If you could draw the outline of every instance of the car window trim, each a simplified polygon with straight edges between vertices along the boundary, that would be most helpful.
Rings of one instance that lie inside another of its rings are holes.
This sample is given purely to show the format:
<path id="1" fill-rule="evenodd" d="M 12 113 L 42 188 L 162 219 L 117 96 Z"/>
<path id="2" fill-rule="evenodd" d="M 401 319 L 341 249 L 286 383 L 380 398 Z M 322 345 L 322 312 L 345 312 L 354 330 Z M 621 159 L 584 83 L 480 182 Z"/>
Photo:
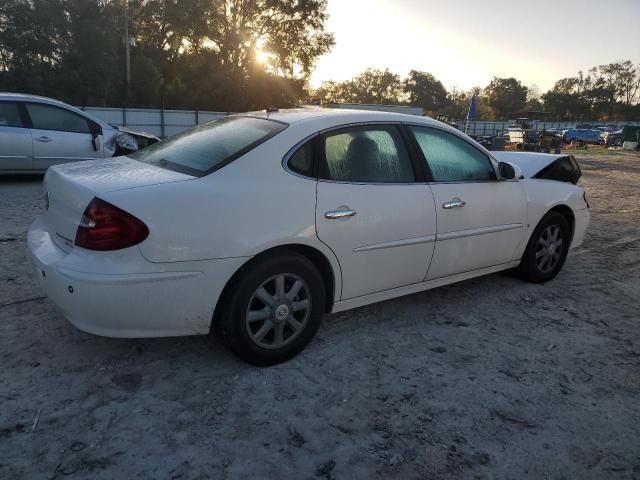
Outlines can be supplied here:
<path id="1" fill-rule="evenodd" d="M 431 169 L 416 139 L 414 134 L 410 131 L 409 124 L 403 122 L 401 125 L 401 130 L 406 138 L 405 141 L 410 146 L 411 150 L 412 161 L 414 162 L 414 169 L 421 173 L 420 183 L 433 183 L 433 177 Z"/>
<path id="2" fill-rule="evenodd" d="M 102 128 L 90 119 L 71 110 L 60 106 L 42 102 L 25 101 L 21 102 L 24 109 L 24 112 L 29 121 L 30 129 L 49 131 L 54 131 L 75 134 L 88 135 L 92 135 L 92 124 L 96 124 L 102 133 Z M 26 106 L 31 105 L 43 106 L 63 111 L 80 118 L 87 123 L 88 132 L 80 132 L 58 129 L 49 129 L 39 128 L 35 126 Z"/>
<path id="3" fill-rule="evenodd" d="M 336 126 L 317 132 L 318 137 L 317 158 L 317 166 L 316 177 L 318 181 L 332 183 L 362 185 L 410 185 L 422 182 L 421 170 L 416 168 L 411 149 L 407 143 L 407 140 L 402 133 L 402 122 L 376 121 L 370 122 L 360 122 Z M 320 174 L 322 168 L 329 170 L 326 159 L 325 144 L 322 140 L 326 138 L 329 134 L 340 134 L 334 132 L 347 131 L 358 129 L 365 129 L 368 127 L 383 127 L 392 128 L 396 130 L 406 150 L 414 177 L 413 181 L 407 182 L 363 182 L 336 180 L 329 178 L 321 178 Z"/>
<path id="4" fill-rule="evenodd" d="M 494 159 L 480 148 L 467 140 L 467 139 L 448 130 L 437 126 L 428 125 L 405 122 L 404 124 L 413 140 L 418 148 L 418 151 L 429 171 L 430 179 L 426 183 L 433 184 L 446 184 L 469 183 L 494 183 L 501 180 L 496 170 L 496 163 Z M 436 181 L 433 177 L 428 160 L 419 144 L 411 127 L 415 127 L 440 131 L 456 137 L 465 142 L 486 157 L 491 167 L 494 177 L 493 179 L 477 180 L 458 180 Z"/>

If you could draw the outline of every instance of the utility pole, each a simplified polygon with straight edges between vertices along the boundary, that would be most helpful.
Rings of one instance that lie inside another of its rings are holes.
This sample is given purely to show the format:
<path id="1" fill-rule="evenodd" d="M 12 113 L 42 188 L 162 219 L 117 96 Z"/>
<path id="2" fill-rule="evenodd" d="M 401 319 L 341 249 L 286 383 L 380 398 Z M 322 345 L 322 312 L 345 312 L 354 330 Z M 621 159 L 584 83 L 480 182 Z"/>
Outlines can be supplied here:
<path id="1" fill-rule="evenodd" d="M 129 104 L 130 90 L 131 77 L 130 70 L 130 44 L 129 31 L 128 8 L 128 0 L 124 0 L 124 14 L 125 44 L 126 72 L 126 103 Z"/>

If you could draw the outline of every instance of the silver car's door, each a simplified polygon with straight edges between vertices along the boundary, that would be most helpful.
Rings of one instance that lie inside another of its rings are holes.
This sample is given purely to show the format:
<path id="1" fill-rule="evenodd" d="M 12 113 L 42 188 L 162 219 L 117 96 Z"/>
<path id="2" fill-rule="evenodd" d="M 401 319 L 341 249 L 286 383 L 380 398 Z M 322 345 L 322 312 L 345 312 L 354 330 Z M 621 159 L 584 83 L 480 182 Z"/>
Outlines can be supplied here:
<path id="1" fill-rule="evenodd" d="M 74 112 L 61 107 L 38 103 L 26 103 L 25 107 L 31 122 L 31 132 L 33 140 L 33 171 L 43 171 L 52 165 L 75 161 L 89 160 L 102 157 L 102 140 L 96 124 Z"/>
<path id="2" fill-rule="evenodd" d="M 523 245 L 527 205 L 525 193 L 518 180 L 506 181 L 497 179 L 492 162 L 485 153 L 463 137 L 435 128 L 410 126 L 409 129 L 413 134 L 430 170 L 432 177 L 430 185 L 435 201 L 437 216 L 437 238 L 433 259 L 427 278 L 429 280 L 508 263 L 518 259 Z"/>
<path id="3" fill-rule="evenodd" d="M 28 172 L 32 170 L 33 156 L 33 148 L 30 130 L 26 126 L 24 122 L 24 117 L 17 102 L 11 101 L 0 101 L 0 172 Z"/>
<path id="4" fill-rule="evenodd" d="M 415 170 L 399 126 L 395 125 L 369 125 L 347 128 L 327 133 L 320 136 L 317 194 L 316 227 L 318 238 L 331 248 L 339 260 L 343 279 L 342 300 L 348 299 L 421 282 L 426 275 L 433 252 L 436 229 L 436 221 L 433 197 L 427 185 L 416 182 Z"/>

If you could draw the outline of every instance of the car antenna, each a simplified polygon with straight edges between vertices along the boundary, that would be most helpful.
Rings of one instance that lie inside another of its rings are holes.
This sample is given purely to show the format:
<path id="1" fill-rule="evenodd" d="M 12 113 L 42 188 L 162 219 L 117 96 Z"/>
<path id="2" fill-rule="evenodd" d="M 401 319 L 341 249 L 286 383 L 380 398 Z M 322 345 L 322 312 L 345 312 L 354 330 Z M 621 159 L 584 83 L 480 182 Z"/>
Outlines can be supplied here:
<path id="1" fill-rule="evenodd" d="M 269 107 L 267 108 L 266 109 L 266 113 L 274 113 L 279 111 L 280 110 L 276 107 Z"/>

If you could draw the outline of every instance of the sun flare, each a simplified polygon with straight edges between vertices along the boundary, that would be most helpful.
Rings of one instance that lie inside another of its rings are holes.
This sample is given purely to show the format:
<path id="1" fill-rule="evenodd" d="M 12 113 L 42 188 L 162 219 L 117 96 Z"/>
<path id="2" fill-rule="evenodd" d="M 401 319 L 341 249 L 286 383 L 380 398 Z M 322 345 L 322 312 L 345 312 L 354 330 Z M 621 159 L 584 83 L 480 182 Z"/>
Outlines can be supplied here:
<path id="1" fill-rule="evenodd" d="M 267 63 L 270 57 L 270 53 L 260 50 L 261 49 L 256 49 L 255 54 L 256 57 L 256 61 L 262 64 Z"/>

